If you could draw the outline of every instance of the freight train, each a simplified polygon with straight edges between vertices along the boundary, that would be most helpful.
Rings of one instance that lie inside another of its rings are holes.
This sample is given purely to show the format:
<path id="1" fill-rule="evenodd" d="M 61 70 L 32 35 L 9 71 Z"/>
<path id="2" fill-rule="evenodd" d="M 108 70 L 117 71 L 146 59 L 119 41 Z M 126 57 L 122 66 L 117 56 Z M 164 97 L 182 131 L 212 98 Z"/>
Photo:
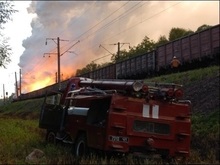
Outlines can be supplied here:
<path id="1" fill-rule="evenodd" d="M 141 79 L 157 75 L 169 73 L 171 69 L 170 68 L 170 63 L 174 55 L 179 59 L 181 63 L 180 70 L 187 70 L 200 67 L 207 66 L 213 63 L 219 65 L 220 43 L 220 24 L 218 24 L 202 31 L 198 32 L 192 34 L 167 43 L 159 46 L 153 51 L 130 58 L 98 69 L 78 76 L 83 77 L 94 79 Z M 19 96 L 18 100 L 22 100 L 26 99 L 43 97 L 46 91 L 58 90 L 58 84 L 54 84 L 44 88 L 24 94 Z M 61 82 L 61 92 L 66 86 L 69 80 L 64 80 L 66 81 Z"/>
<path id="2" fill-rule="evenodd" d="M 86 77 L 94 79 L 140 79 L 152 76 L 159 74 L 169 73 L 170 69 L 170 63 L 174 55 L 179 59 L 182 64 L 180 68 L 181 70 L 185 70 L 209 65 L 211 62 L 219 63 L 220 44 L 219 40 L 220 32 L 220 26 L 219 24 L 205 30 L 186 36 L 159 46 L 153 51 L 130 58 L 119 62 L 115 64 L 112 64 L 102 68 L 78 76 Z"/>

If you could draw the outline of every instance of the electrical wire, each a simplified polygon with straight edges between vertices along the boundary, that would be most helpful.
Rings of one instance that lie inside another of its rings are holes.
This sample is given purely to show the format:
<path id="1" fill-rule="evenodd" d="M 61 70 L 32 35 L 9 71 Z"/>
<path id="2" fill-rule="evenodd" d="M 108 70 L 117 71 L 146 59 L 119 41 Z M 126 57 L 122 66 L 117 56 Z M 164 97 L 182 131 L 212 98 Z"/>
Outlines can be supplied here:
<path id="1" fill-rule="evenodd" d="M 97 33 L 98 31 L 99 30 L 100 30 L 99 33 L 101 30 L 102 29 L 107 27 L 107 26 L 111 25 L 111 23 L 116 21 L 120 19 L 121 18 L 125 17 L 126 15 L 124 14 L 128 12 L 129 10 L 130 12 L 129 13 L 133 12 L 133 10 L 135 10 L 144 5 L 138 6 L 140 7 L 134 8 L 135 7 L 140 3 L 139 1 L 139 3 L 133 6 L 122 14 L 110 22 L 100 28 L 100 29 L 96 30 Z M 87 50 L 88 51 L 89 50 L 93 50 L 94 48 L 95 47 L 96 47 L 98 43 L 96 45 L 95 43 L 92 47 L 91 45 L 88 49 L 83 49 L 83 52 L 81 52 L 78 54 L 83 54 L 85 53 L 82 53 Z M 88 37 L 87 35 L 87 38 L 82 39 L 81 41 L 83 41 L 89 38 Z M 89 35 L 90 36 L 91 36 L 96 33 L 94 31 L 93 33 Z M 111 54 L 107 55 L 108 56 Z M 94 61 L 93 59 L 92 61 Z"/>
<path id="2" fill-rule="evenodd" d="M 145 4 L 146 4 L 146 2 L 140 6 L 138 7 L 137 6 L 138 5 L 142 2 L 138 2 L 138 3 L 134 5 L 124 12 L 109 22 L 103 26 L 98 29 L 94 32 L 90 34 L 84 38 L 83 37 L 80 41 L 81 43 L 87 39 L 95 34 L 99 33 L 100 32 L 111 25 L 112 24 L 121 18 L 125 17 L 126 15 L 126 13 L 130 13 L 139 8 Z M 106 17 L 101 22 L 105 20 L 114 13 L 126 5 L 128 4 L 126 3 L 124 4 L 119 8 L 115 11 Z M 94 46 L 88 48 L 88 49 L 86 50 L 91 49 L 97 46 L 95 43 Z M 85 35 L 86 33 L 87 32 L 83 33 Z M 92 29 L 91 27 L 90 30 Z M 77 39 L 79 38 L 74 38 Z M 136 7 L 138 8 L 134 8 Z M 80 36 L 82 36 L 81 34 Z M 85 52 L 85 49 L 84 50 Z"/>
<path id="3" fill-rule="evenodd" d="M 151 16 L 143 20 L 142 20 L 134 25 L 131 26 L 124 30 L 122 31 L 124 32 L 120 32 L 111 37 L 104 40 L 104 41 L 112 38 L 115 36 L 120 35 L 120 34 L 125 32 L 131 29 L 144 22 L 151 19 L 152 18 L 162 13 L 175 6 L 183 2 L 179 2 L 175 3 L 175 4 L 170 6 L 159 12 L 158 12 Z"/>

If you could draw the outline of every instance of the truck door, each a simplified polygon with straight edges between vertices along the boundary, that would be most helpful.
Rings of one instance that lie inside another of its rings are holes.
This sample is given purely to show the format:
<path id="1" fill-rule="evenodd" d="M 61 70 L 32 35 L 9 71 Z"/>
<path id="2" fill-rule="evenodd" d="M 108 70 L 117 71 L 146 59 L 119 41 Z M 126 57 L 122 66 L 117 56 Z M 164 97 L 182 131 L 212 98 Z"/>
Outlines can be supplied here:
<path id="1" fill-rule="evenodd" d="M 44 128 L 50 130 L 54 130 L 56 131 L 60 129 L 63 123 L 65 112 L 63 108 L 59 103 L 61 95 L 59 94 L 51 96 L 46 96 L 44 102 L 42 106 L 40 115 L 39 126 L 40 128 Z"/>
<path id="2" fill-rule="evenodd" d="M 98 149 L 102 149 L 104 148 L 106 133 L 106 122 L 111 99 L 104 97 L 106 98 L 96 99 L 91 102 L 91 105 L 87 115 L 87 127 L 88 125 L 87 134 L 88 132 L 87 136 L 88 146 Z"/>

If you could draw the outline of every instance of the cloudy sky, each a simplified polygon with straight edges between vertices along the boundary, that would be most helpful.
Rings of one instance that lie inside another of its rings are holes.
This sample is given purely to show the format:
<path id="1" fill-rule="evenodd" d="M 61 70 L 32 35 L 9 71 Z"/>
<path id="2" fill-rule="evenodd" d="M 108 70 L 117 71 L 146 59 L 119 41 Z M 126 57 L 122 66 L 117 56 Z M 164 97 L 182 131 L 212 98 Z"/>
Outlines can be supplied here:
<path id="1" fill-rule="evenodd" d="M 100 44 L 110 52 L 116 53 L 117 49 L 117 45 L 111 45 L 118 42 L 125 43 L 130 43 L 130 46 L 136 46 L 146 36 L 155 41 L 162 35 L 167 35 L 172 27 L 178 27 L 188 29 L 195 31 L 200 26 L 204 24 L 213 25 L 219 24 L 219 1 L 100 1 L 38 1 L 26 2 L 18 1 L 14 3 L 20 10 L 14 17 L 13 22 L 7 27 L 11 38 L 10 42 L 15 44 L 16 38 L 20 39 L 13 48 L 13 66 L 16 70 L 12 70 L 5 76 L 11 78 L 9 85 L 14 87 L 14 82 L 11 77 L 14 77 L 14 71 L 18 72 L 21 68 L 22 76 L 22 92 L 24 93 L 44 86 L 55 82 L 55 74 L 57 71 L 57 37 L 60 37 L 61 59 L 61 74 L 63 79 L 71 76 L 79 69 L 83 67 L 92 61 L 109 54 L 106 50 L 99 46 Z M 111 55 L 96 61 L 96 63 L 102 63 L 108 61 Z M 128 45 L 125 44 L 121 49 L 128 49 Z M 1 84 L 8 82 L 6 79 L 0 81 Z M 68 50 L 73 52 L 69 54 Z M 45 45 L 46 39 L 48 44 Z M 3 73 L 2 68 L 0 72 Z M 7 72 L 8 69 L 3 72 Z"/>

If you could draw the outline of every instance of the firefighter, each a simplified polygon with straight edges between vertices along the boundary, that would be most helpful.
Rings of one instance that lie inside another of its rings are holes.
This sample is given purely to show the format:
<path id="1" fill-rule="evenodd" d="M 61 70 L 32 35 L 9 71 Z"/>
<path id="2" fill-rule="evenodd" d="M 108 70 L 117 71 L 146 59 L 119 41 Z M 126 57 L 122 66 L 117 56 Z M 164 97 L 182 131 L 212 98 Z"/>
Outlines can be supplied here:
<path id="1" fill-rule="evenodd" d="M 175 57 L 177 56 L 174 56 L 170 64 L 171 65 L 171 69 L 175 72 L 178 72 L 179 70 L 179 66 L 181 65 L 180 61 Z"/>

